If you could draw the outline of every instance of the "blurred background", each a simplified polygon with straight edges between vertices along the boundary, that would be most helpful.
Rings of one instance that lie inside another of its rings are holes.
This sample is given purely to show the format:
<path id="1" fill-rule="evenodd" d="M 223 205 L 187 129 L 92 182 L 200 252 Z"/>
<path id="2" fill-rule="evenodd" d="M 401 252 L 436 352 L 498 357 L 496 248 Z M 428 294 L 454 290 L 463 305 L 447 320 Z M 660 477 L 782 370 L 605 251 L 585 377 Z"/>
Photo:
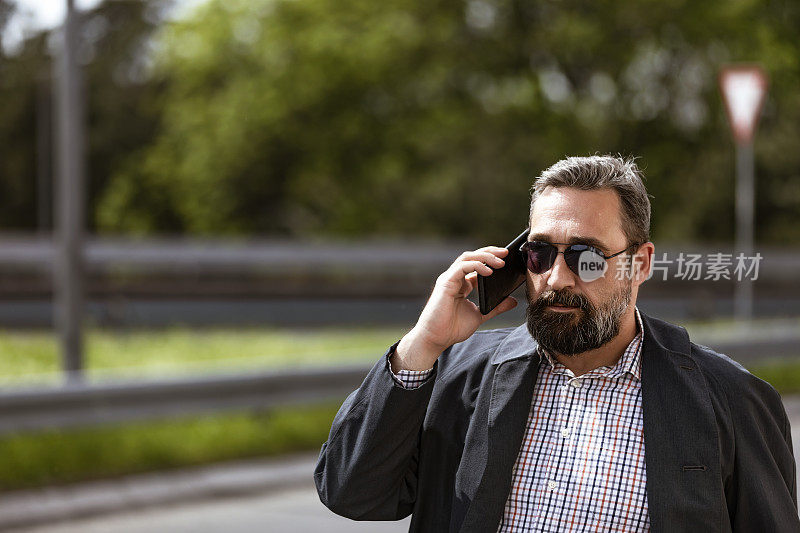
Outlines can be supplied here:
<path id="1" fill-rule="evenodd" d="M 437 275 L 464 249 L 509 243 L 527 224 L 530 186 L 541 171 L 565 156 L 611 153 L 637 157 L 653 201 L 652 233 L 657 255 L 736 253 L 736 148 L 717 81 L 723 66 L 757 63 L 770 80 L 753 145 L 754 250 L 762 255 L 749 321 L 734 317 L 735 279 L 679 279 L 675 262 L 642 287 L 640 309 L 687 327 L 695 340 L 727 352 L 788 395 L 800 390 L 800 67 L 800 4 L 790 0 L 528 0 L 85 0 L 74 5 L 72 52 L 80 81 L 72 109 L 80 181 L 61 181 L 59 58 L 65 57 L 65 0 L 0 0 L 0 488 L 7 495 L 138 473 L 319 450 L 339 403 L 377 359 L 412 326 Z M 58 336 L 60 188 L 80 197 L 74 277 L 79 294 L 71 315 L 81 339 L 71 356 Z M 44 517 L 40 508 L 6 521 L 9 527 L 92 513 L 74 503 Z M 520 324 L 522 308 L 487 326 Z"/>

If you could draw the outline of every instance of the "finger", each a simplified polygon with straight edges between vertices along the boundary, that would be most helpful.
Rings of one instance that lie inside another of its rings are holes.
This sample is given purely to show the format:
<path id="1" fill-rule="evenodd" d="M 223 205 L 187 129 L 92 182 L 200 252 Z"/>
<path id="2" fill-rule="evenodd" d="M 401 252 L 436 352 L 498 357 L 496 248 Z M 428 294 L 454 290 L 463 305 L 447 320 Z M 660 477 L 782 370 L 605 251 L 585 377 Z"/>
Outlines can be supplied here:
<path id="1" fill-rule="evenodd" d="M 475 273 L 485 276 L 489 276 L 493 273 L 493 269 L 483 262 L 478 260 L 459 261 L 455 264 L 457 272 L 464 276 Z"/>
<path id="2" fill-rule="evenodd" d="M 503 247 L 491 246 L 480 248 L 475 251 L 483 252 L 487 252 L 502 256 L 504 256 L 508 253 L 508 249 Z"/>
<path id="3" fill-rule="evenodd" d="M 474 288 L 472 284 L 470 283 L 469 279 L 465 277 L 462 281 L 461 287 L 459 292 L 460 296 L 465 298 L 471 293 Z M 477 274 L 473 273 L 474 276 L 477 277 Z"/>
<path id="4" fill-rule="evenodd" d="M 476 289 L 477 285 L 477 273 L 473 272 L 462 279 L 461 286 L 459 292 L 459 296 L 465 298 L 469 296 L 472 291 Z"/>
<path id="5" fill-rule="evenodd" d="M 441 274 L 437 280 L 437 285 L 448 287 L 448 292 L 455 293 L 460 293 L 466 276 L 470 274 L 480 274 L 486 276 L 492 275 L 492 269 L 480 261 L 456 261 L 446 271 Z"/>
<path id="6" fill-rule="evenodd" d="M 488 246 L 486 247 L 480 248 L 473 251 L 465 251 L 462 255 L 474 253 L 488 253 L 496 256 L 503 257 L 508 254 L 508 249 L 506 248 L 494 246 Z"/>
<path id="7" fill-rule="evenodd" d="M 460 261 L 480 261 L 483 263 L 495 268 L 500 268 L 505 265 L 505 261 L 503 259 L 492 253 L 483 251 L 471 251 L 469 252 L 465 252 L 457 259 Z"/>
<path id="8" fill-rule="evenodd" d="M 519 304 L 515 298 L 508 296 L 489 313 L 482 318 L 484 322 L 491 319 L 498 315 L 506 312 L 516 307 Z"/>

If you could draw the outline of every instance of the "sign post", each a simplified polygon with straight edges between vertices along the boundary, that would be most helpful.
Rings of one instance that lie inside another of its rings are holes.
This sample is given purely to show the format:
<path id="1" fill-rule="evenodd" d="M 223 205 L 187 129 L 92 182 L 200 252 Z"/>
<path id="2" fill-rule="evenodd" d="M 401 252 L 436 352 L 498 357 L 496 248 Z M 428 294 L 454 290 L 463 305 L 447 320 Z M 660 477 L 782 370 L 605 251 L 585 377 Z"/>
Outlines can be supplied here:
<path id="1" fill-rule="evenodd" d="M 768 85 L 767 76 L 759 65 L 734 65 L 722 68 L 719 78 L 720 86 L 736 147 L 736 252 L 750 258 L 754 251 L 754 209 L 755 191 L 753 138 Z M 751 279 L 741 279 L 735 286 L 734 312 L 736 319 L 749 320 L 753 317 L 753 288 Z"/>

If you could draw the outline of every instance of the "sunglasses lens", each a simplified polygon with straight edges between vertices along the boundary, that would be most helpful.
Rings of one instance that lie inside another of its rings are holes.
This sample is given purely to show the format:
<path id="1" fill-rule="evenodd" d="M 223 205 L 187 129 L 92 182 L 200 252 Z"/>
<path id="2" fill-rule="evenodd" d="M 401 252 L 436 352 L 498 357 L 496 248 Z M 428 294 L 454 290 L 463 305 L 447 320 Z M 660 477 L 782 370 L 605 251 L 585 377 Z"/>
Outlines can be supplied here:
<path id="1" fill-rule="evenodd" d="M 528 270 L 535 274 L 540 274 L 551 268 L 558 250 L 549 244 L 543 243 L 529 242 L 523 247 L 527 257 L 527 266 Z"/>
<path id="2" fill-rule="evenodd" d="M 581 245 L 575 245 L 565 251 L 565 260 L 568 266 L 582 281 L 587 282 L 593 281 L 603 277 L 608 267 L 605 257 L 592 247 Z"/>

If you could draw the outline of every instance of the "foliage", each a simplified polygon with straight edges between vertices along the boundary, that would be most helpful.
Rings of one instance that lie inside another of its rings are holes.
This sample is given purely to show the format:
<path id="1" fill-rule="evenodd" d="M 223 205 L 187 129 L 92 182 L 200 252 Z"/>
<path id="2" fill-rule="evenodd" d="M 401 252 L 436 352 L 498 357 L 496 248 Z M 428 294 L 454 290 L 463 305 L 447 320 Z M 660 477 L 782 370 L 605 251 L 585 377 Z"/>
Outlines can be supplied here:
<path id="1" fill-rule="evenodd" d="M 531 181 L 540 171 L 565 155 L 610 152 L 639 155 L 654 199 L 653 234 L 660 240 L 730 241 L 733 235 L 733 149 L 715 78 L 723 62 L 759 61 L 771 76 L 771 88 L 757 140 L 757 239 L 762 242 L 800 242 L 800 108 L 800 5 L 790 0 L 735 0 L 699 2 L 684 0 L 428 0 L 209 0 L 185 18 L 164 24 L 148 49 L 153 68 L 125 95 L 127 104 L 115 104 L 115 82 L 100 76 L 126 57 L 99 46 L 95 62 L 88 67 L 97 92 L 90 101 L 93 128 L 91 226 L 101 232 L 311 236 L 418 235 L 459 236 L 504 241 L 524 224 Z M 10 158 L 0 172 L 21 177 L 28 168 Z M 108 38 L 124 44 L 125 24 L 109 24 Z M 3 228 L 21 219 L 21 210 L 0 219 Z M 140 24 L 131 34 L 147 36 L 153 27 Z M 19 205 L 30 205 L 30 192 L 16 195 Z M 0 128 L 0 138 L 9 138 L 12 130 Z"/>
<path id="2" fill-rule="evenodd" d="M 83 68 L 87 130 L 87 194 L 90 229 L 94 228 L 92 212 L 106 188 L 110 177 L 133 150 L 152 140 L 161 112 L 152 99 L 160 92 L 160 83 L 147 75 L 149 56 L 147 50 L 153 30 L 160 25 L 171 0 L 114 0 L 82 14 L 81 39 L 78 56 Z M 7 230 L 47 229 L 52 225 L 54 152 L 54 139 L 51 131 L 55 126 L 53 63 L 61 47 L 55 33 L 40 32 L 29 36 L 16 53 L 7 56 L 0 51 L 0 151 L 0 228 Z M 13 5 L 0 1 L 0 27 L 4 14 L 12 13 Z"/>
<path id="3" fill-rule="evenodd" d="M 619 152 L 641 155 L 655 200 L 654 233 L 663 238 L 729 239 L 732 235 L 732 151 L 714 77 L 722 61 L 760 60 L 772 75 L 773 84 L 759 143 L 759 234 L 778 239 L 792 236 L 785 223 L 800 204 L 800 195 L 792 186 L 800 161 L 788 143 L 800 142 L 800 96 L 798 92 L 798 9 L 789 2 L 656 2 L 645 0 L 577 2 L 464 1 L 263 0 L 230 2 L 211 1 L 190 18 L 171 26 L 161 35 L 160 73 L 169 79 L 160 134 L 111 185 L 100 212 L 100 222 L 107 228 L 157 230 L 148 220 L 148 203 L 138 205 L 130 198 L 165 195 L 184 231 L 299 235 L 388 233 L 505 236 L 524 223 L 530 179 L 541 169 L 568 153 Z"/>

